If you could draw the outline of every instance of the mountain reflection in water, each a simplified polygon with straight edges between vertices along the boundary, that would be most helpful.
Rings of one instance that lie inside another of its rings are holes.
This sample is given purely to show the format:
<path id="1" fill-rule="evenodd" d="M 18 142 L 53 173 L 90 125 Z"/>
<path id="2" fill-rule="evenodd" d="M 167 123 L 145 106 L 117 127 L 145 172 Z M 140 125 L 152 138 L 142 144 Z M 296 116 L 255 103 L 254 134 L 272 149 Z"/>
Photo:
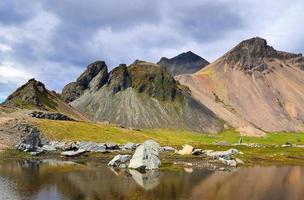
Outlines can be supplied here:
<path id="1" fill-rule="evenodd" d="M 100 199 L 221 199 L 285 199 L 301 199 L 304 195 L 304 168 L 295 166 L 291 167 L 260 167 L 242 168 L 232 172 L 213 172 L 206 169 L 196 170 L 183 170 L 185 169 L 171 171 L 165 170 L 154 170 L 143 173 L 135 170 L 114 170 L 103 164 L 90 163 L 80 164 L 72 162 L 65 162 L 53 160 L 38 161 L 9 162 L 0 164 L 0 199 L 16 199 L 45 200 L 49 199 L 56 200 L 60 200 L 73 199 L 77 200 Z"/>

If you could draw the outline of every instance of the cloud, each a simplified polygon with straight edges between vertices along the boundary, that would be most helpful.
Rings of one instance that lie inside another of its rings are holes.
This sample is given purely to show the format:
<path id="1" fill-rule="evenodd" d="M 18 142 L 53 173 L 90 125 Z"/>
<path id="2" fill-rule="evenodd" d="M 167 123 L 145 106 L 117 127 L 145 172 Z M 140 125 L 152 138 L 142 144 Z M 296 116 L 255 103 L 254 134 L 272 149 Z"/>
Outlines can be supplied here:
<path id="1" fill-rule="evenodd" d="M 254 0 L 243 1 L 239 0 L 190 0 L 186 1 L 180 0 L 171 1 L 167 0 L 114 0 L 110 1 L 102 0 L 67 0 L 63 1 L 41 0 L 1 0 L 0 5 L 0 65 L 2 70 L 16 70 L 12 74 L 17 74 L 18 78 L 9 76 L 2 71 L 0 75 L 0 98 L 6 97 L 10 92 L 29 78 L 33 77 L 45 83 L 48 88 L 60 91 L 65 84 L 75 79 L 89 63 L 98 60 L 105 60 L 111 69 L 121 63 L 132 63 L 136 58 L 156 62 L 163 56 L 170 57 L 189 50 L 193 51 L 210 61 L 216 59 L 242 40 L 256 36 L 264 37 L 277 49 L 295 52 L 303 52 L 304 46 L 303 40 L 304 29 L 300 25 L 303 15 L 304 3 L 300 0 L 289 2 L 279 0 L 274 4 L 269 0 L 258 1 Z M 21 78 L 18 73 L 25 74 Z"/>

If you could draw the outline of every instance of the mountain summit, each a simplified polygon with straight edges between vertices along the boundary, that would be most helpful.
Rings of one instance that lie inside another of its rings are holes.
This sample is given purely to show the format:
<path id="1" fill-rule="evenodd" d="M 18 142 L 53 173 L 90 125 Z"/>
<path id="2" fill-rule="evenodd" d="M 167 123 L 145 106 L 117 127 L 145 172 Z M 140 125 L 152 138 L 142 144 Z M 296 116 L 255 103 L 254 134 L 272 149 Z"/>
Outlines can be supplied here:
<path id="1" fill-rule="evenodd" d="M 279 51 L 268 45 L 265 39 L 255 37 L 241 42 L 235 47 L 211 64 L 194 74 L 178 76 L 177 79 L 183 84 L 189 87 L 193 95 L 216 114 L 234 127 L 243 129 L 252 129 L 257 128 L 256 133 L 260 129 L 266 131 L 304 131 L 304 104 L 302 103 L 304 98 L 304 57 L 300 54 L 296 54 Z"/>
<path id="2" fill-rule="evenodd" d="M 129 127 L 140 128 L 165 128 L 188 129 L 203 132 L 219 132 L 222 128 L 222 123 L 211 111 L 190 96 L 187 92 L 173 77 L 167 69 L 159 65 L 139 60 L 136 60 L 134 63 L 128 66 L 121 64 L 108 73 L 105 65 L 94 73 L 95 77 L 88 76 L 91 81 L 87 82 L 85 87 L 79 84 L 79 78 L 74 82 L 67 85 L 62 92 L 64 98 L 70 100 L 76 98 L 70 104 L 79 111 L 89 116 L 94 121 L 107 121 Z M 92 63 L 80 77 L 82 77 L 91 68 Z"/>
<path id="3" fill-rule="evenodd" d="M 273 47 L 268 45 L 266 40 L 258 37 L 257 37 L 246 40 L 243 41 L 222 57 L 225 62 L 233 68 L 246 72 L 251 74 L 254 71 L 258 71 L 266 73 L 269 73 L 273 71 L 272 67 L 270 62 L 276 59 L 281 60 L 285 60 L 294 58 L 301 57 L 301 54 L 296 54 L 278 51 L 273 48 Z"/>
<path id="4" fill-rule="evenodd" d="M 20 87 L 14 92 L 10 95 L 8 97 L 3 104 L 4 105 L 10 107 L 22 109 L 35 110 L 39 110 L 55 112 L 59 112 L 75 119 L 85 120 L 86 118 L 76 111 L 70 106 L 61 100 L 59 96 L 54 92 L 48 90 L 43 83 L 34 79 L 30 79 L 29 81 Z"/>
<path id="5" fill-rule="evenodd" d="M 198 71 L 204 67 L 205 66 L 209 64 L 209 62 L 197 55 L 190 51 L 188 51 L 170 59 L 164 57 L 163 56 L 157 64 L 167 68 L 174 76 L 176 75 L 193 73 Z"/>

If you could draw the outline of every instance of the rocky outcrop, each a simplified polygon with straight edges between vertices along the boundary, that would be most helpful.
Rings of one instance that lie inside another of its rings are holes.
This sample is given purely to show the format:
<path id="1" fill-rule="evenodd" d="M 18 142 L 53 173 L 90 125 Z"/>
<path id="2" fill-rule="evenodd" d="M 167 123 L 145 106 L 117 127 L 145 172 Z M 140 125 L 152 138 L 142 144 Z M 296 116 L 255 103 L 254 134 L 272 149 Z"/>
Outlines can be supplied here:
<path id="1" fill-rule="evenodd" d="M 191 74 L 196 72 L 200 70 L 204 67 L 209 64 L 209 62 L 197 55 L 190 51 L 189 51 L 169 59 L 163 56 L 157 64 L 167 68 L 171 73 L 174 76 L 184 74 Z"/>
<path id="2" fill-rule="evenodd" d="M 35 111 L 29 114 L 29 115 L 34 118 L 44 119 L 57 120 L 73 121 L 75 120 L 63 114 L 59 113 L 51 113 L 39 111 Z"/>
<path id="3" fill-rule="evenodd" d="M 66 102 L 70 102 L 76 99 L 84 93 L 84 91 L 88 89 L 97 90 L 101 87 L 107 82 L 108 76 L 108 72 L 107 67 L 104 61 L 97 61 L 87 66 L 87 69 L 77 78 L 76 82 L 69 83 L 69 84 L 64 87 L 61 94 L 61 98 Z"/>
<path id="4" fill-rule="evenodd" d="M 243 71 L 250 74 L 254 71 L 264 72 L 265 74 L 272 72 L 273 70 L 267 60 L 281 59 L 284 60 L 298 57 L 302 57 L 301 54 L 295 54 L 277 51 L 273 47 L 268 45 L 266 40 L 262 38 L 256 37 L 243 41 L 238 45 L 226 54 L 224 55 L 224 59 L 227 64 L 235 69 Z"/>
<path id="5" fill-rule="evenodd" d="M 137 148 L 129 163 L 128 168 L 142 170 L 146 170 L 157 169 L 160 167 L 161 163 L 159 156 L 159 153 L 160 147 L 158 143 L 152 140 L 147 140 L 149 141 L 146 141 L 141 145 Z"/>
<path id="6" fill-rule="evenodd" d="M 114 94 L 127 88 L 131 86 L 131 79 L 129 76 L 128 72 L 127 67 L 125 64 L 121 64 L 110 72 L 108 83 L 107 82 L 108 87 Z"/>

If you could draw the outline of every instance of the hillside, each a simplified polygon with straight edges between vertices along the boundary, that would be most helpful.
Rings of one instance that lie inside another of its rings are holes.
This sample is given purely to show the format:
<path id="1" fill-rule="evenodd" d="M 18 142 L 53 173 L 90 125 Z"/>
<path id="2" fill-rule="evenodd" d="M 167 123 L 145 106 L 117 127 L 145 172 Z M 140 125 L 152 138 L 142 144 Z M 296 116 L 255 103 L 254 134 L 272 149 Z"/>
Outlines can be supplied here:
<path id="1" fill-rule="evenodd" d="M 156 64 L 137 60 L 129 66 L 121 64 L 109 73 L 104 73 L 107 69 L 105 65 L 96 72 L 94 77 L 85 78 L 85 80 L 92 80 L 86 83 L 86 88 L 77 99 L 71 102 L 71 105 L 79 111 L 87 115 L 94 121 L 105 121 L 116 124 L 120 124 L 127 127 L 140 128 L 165 128 L 186 129 L 201 132 L 218 132 L 222 130 L 222 122 L 216 117 L 214 113 L 195 100 L 176 82 L 171 74 L 164 68 Z M 62 93 L 65 99 L 73 99 L 75 92 L 67 92 L 70 86 L 66 86 Z M 91 74 L 93 65 L 91 63 L 83 74 Z M 71 84 L 79 85 L 77 81 Z"/>
<path id="2" fill-rule="evenodd" d="M 184 74 L 191 74 L 196 72 L 203 68 L 205 66 L 209 64 L 209 62 L 197 55 L 190 51 L 183 53 L 171 58 L 162 57 L 158 63 L 156 63 L 160 65 L 167 68 L 171 73 L 173 76 Z"/>
<path id="3" fill-rule="evenodd" d="M 3 104 L 3 108 L 9 109 L 10 108 L 16 110 L 16 108 L 21 110 L 25 109 L 30 110 L 39 110 L 53 112 L 59 112 L 75 119 L 82 120 L 86 120 L 86 118 L 69 105 L 62 101 L 58 95 L 54 92 L 50 91 L 46 88 L 44 84 L 34 79 L 30 79 L 28 82 L 20 87 L 10 95 L 7 98 Z"/>
<path id="4" fill-rule="evenodd" d="M 259 38 L 253 38 L 242 42 L 221 57 L 198 72 L 191 75 L 183 75 L 176 77 L 181 83 L 187 86 L 191 89 L 193 95 L 221 118 L 228 122 L 233 126 L 244 130 L 251 129 L 251 134 L 260 134 L 259 129 L 266 131 L 304 131 L 304 105 L 302 102 L 304 98 L 304 57 L 300 54 L 295 54 L 278 51 L 267 44 L 266 40 Z"/>

